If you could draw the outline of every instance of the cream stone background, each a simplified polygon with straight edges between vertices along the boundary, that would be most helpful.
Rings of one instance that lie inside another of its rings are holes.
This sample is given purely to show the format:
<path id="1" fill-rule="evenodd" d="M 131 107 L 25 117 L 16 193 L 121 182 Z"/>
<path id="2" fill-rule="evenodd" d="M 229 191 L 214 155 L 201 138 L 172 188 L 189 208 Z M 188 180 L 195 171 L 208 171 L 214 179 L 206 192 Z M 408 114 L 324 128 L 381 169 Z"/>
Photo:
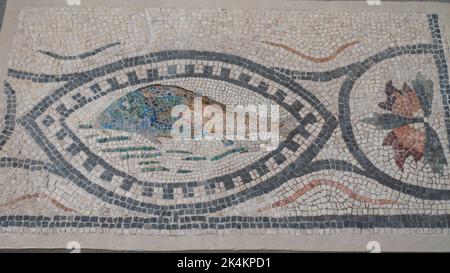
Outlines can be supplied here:
<path id="1" fill-rule="evenodd" d="M 240 250 L 259 249 L 282 250 L 321 251 L 366 251 L 367 242 L 375 240 L 380 242 L 382 251 L 450 251 L 450 238 L 448 230 L 439 235 L 425 234 L 410 235 L 411 230 L 393 229 L 390 235 L 373 235 L 382 230 L 361 230 L 356 235 L 354 230 L 342 230 L 335 234 L 330 234 L 325 230 L 318 234 L 300 235 L 289 234 L 265 235 L 256 235 L 252 230 L 242 232 L 238 235 L 230 234 L 202 235 L 176 236 L 157 235 L 150 236 L 130 235 L 113 231 L 109 234 L 90 233 L 86 232 L 69 233 L 30 234 L 19 228 L 17 232 L 0 234 L 0 248 L 64 248 L 67 242 L 74 240 L 79 241 L 82 248 L 98 248 L 122 250 L 159 250 L 236 249 Z M 82 7 L 154 7 L 175 8 L 179 7 L 188 8 L 227 8 L 272 10 L 277 9 L 302 10 L 312 10 L 320 12 L 334 11 L 351 12 L 366 12 L 374 16 L 376 12 L 423 13 L 437 13 L 441 15 L 440 20 L 441 27 L 444 37 L 450 37 L 450 31 L 445 27 L 450 25 L 450 5 L 443 3 L 402 3 L 382 2 L 382 6 L 369 6 L 363 1 L 334 2 L 330 1 L 245 1 L 181 1 L 177 0 L 161 1 L 129 0 L 125 1 L 115 0 L 82 0 Z M 0 82 L 4 81 L 8 64 L 8 55 L 11 50 L 12 40 L 16 30 L 16 19 L 19 11 L 24 7 L 67 7 L 65 0 L 9 0 L 6 10 L 5 18 L 0 36 Z M 422 230 L 430 234 L 433 230 Z M 445 55 L 449 58 L 448 49 Z"/>

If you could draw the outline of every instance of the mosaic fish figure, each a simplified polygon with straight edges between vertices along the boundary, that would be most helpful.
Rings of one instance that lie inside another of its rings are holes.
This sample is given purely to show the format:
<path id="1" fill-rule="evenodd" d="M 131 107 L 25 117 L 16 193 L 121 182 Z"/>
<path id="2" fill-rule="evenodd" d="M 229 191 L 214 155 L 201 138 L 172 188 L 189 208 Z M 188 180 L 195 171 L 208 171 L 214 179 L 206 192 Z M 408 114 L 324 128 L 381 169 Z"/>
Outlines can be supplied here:
<path id="1" fill-rule="evenodd" d="M 174 106 L 181 105 L 186 105 L 193 111 L 195 97 L 201 97 L 202 104 L 202 108 L 213 104 L 225 109 L 224 105 L 209 98 L 185 89 L 175 86 L 155 85 L 151 85 L 129 93 L 117 100 L 99 115 L 96 123 L 96 127 L 104 129 L 119 130 L 130 132 L 134 132 L 145 136 L 160 144 L 158 138 L 163 137 L 170 138 L 173 123 L 179 118 L 171 116 L 171 111 Z M 209 118 L 204 118 L 203 123 L 207 122 Z"/>
<path id="2" fill-rule="evenodd" d="M 181 105 L 187 105 L 193 112 L 194 108 L 194 101 L 196 97 L 201 97 L 202 109 L 210 105 L 216 105 L 220 107 L 224 113 L 226 109 L 225 105 L 209 98 L 188 90 L 176 86 L 162 85 L 151 85 L 129 93 L 120 98 L 114 102 L 98 116 L 95 126 L 97 128 L 130 132 L 134 132 L 144 136 L 156 143 L 162 143 L 158 138 L 171 138 L 172 125 L 179 117 L 171 117 L 171 111 L 174 106 Z M 230 146 L 234 145 L 241 146 L 245 146 L 252 151 L 258 150 L 259 144 L 249 141 L 242 141 L 222 140 L 223 146 Z M 284 125 L 290 122 L 281 121 L 279 127 L 282 135 L 287 135 L 288 132 Z M 203 117 L 203 124 L 209 121 L 209 117 Z M 209 135 L 205 131 L 204 136 Z M 246 127 L 248 122 L 246 121 Z"/>

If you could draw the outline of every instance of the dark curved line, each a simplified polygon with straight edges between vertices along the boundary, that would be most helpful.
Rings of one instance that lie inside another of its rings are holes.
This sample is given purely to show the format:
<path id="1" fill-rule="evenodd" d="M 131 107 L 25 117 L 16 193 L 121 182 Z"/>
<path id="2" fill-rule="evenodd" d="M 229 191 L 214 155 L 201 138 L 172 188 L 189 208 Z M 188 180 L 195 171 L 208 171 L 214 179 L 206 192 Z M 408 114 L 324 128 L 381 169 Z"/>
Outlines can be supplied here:
<path id="1" fill-rule="evenodd" d="M 347 172 L 352 172 L 361 175 L 365 175 L 365 171 L 360 169 L 359 167 L 355 166 L 350 163 L 346 161 L 342 160 L 328 159 L 330 160 L 320 160 L 312 162 L 305 168 L 305 173 L 301 175 L 304 175 L 310 173 L 329 169 Z"/>
<path id="2" fill-rule="evenodd" d="M 448 151 L 450 151 L 450 114 L 449 107 L 450 87 L 449 80 L 448 67 L 445 55 L 443 44 L 443 39 L 438 20 L 438 14 L 427 14 L 429 26 L 432 37 L 433 43 L 436 49 L 433 55 L 438 72 L 439 76 L 439 87 L 443 105 L 444 111 L 447 136 L 448 144 Z"/>
<path id="3" fill-rule="evenodd" d="M 450 200 L 450 190 L 435 189 L 409 184 L 393 178 L 380 170 L 372 164 L 368 158 L 359 147 L 353 132 L 350 116 L 349 96 L 355 82 L 366 72 L 373 66 L 385 60 L 407 54 L 433 54 L 433 49 L 431 44 L 431 48 L 427 47 L 415 48 L 408 47 L 396 48 L 389 48 L 384 52 L 379 53 L 361 62 L 351 70 L 341 87 L 339 94 L 339 118 L 342 135 L 347 147 L 351 153 L 358 161 L 365 170 L 365 175 L 377 181 L 381 184 L 402 193 L 423 199 L 434 200 Z"/>
<path id="4" fill-rule="evenodd" d="M 333 80 L 341 77 L 346 75 L 357 62 L 348 65 L 331 70 L 325 71 L 315 71 L 307 72 L 276 67 L 272 67 L 270 68 L 294 79 L 311 81 L 318 82 L 325 82 Z M 14 78 L 24 80 L 29 80 L 33 82 L 44 83 L 69 81 L 81 76 L 91 74 L 94 70 L 83 71 L 85 72 L 71 73 L 58 75 L 52 74 L 39 73 L 35 73 L 13 69 L 9 67 L 7 75 Z"/>
<path id="5" fill-rule="evenodd" d="M 332 80 L 337 79 L 348 74 L 356 65 L 360 64 L 360 62 L 356 62 L 347 65 L 330 70 L 322 71 L 305 71 L 293 70 L 277 67 L 272 67 L 270 68 L 286 76 L 290 77 L 295 80 L 301 80 L 317 82 L 327 82 Z M 77 77 L 82 77 L 88 75 L 94 75 L 98 73 L 98 68 L 90 70 L 82 72 L 65 74 L 57 75 L 38 73 L 34 73 L 12 69 L 8 69 L 8 75 L 17 79 L 30 80 L 34 82 L 54 82 L 69 81 Z M 145 57 L 144 55 L 139 57 Z M 109 65 L 105 65 L 104 68 Z"/>
<path id="6" fill-rule="evenodd" d="M 297 80 L 301 80 L 317 82 L 327 82 L 344 76 L 349 73 L 354 66 L 358 64 L 358 62 L 344 66 L 336 68 L 331 70 L 323 71 L 311 72 L 307 72 L 276 67 L 273 67 L 273 69 L 278 71 Z"/>
<path id="7" fill-rule="evenodd" d="M 272 67 L 270 68 L 286 76 L 290 77 L 295 80 L 305 80 L 317 82 L 325 82 L 333 80 L 341 77 L 346 75 L 358 62 L 357 62 L 341 67 L 330 70 L 324 71 L 307 71 L 309 72 L 288 69 L 277 67 Z M 10 68 L 7 75 L 18 79 L 29 80 L 36 82 L 42 82 L 40 83 L 55 82 L 68 81 L 73 79 L 77 77 L 81 77 L 84 75 L 90 75 L 96 72 L 95 69 L 82 72 L 65 74 L 58 75 L 50 74 L 38 73 L 34 73 L 12 69 Z"/>
<path id="8" fill-rule="evenodd" d="M 0 160 L 0 167 L 3 168 L 22 168 L 27 170 L 36 171 L 44 170 L 48 171 L 53 174 L 63 177 L 64 177 L 57 169 L 52 163 L 50 163 L 38 160 L 28 159 L 21 159 L 13 157 L 1 157 Z"/>
<path id="9" fill-rule="evenodd" d="M 227 177 L 231 176 L 236 177 L 237 172 L 227 175 L 217 176 L 211 179 L 201 182 L 196 181 L 179 183 L 154 183 L 143 181 L 129 175 L 125 172 L 112 168 L 108 163 L 89 150 L 89 149 L 70 129 L 65 123 L 61 123 L 64 129 L 71 137 L 73 142 L 87 153 L 89 157 L 95 159 L 98 163 L 106 169 L 113 169 L 113 174 L 121 177 L 138 184 L 151 187 L 176 188 L 188 184 L 192 187 L 197 187 L 201 185 L 210 185 L 218 180 L 223 180 Z M 316 99 L 312 96 L 306 96 L 291 88 L 303 88 L 298 83 L 290 84 L 293 82 L 290 78 L 286 78 L 286 84 L 293 87 L 287 87 L 293 92 L 299 94 L 323 115 L 324 120 L 328 120 L 325 125 L 334 128 L 336 127 L 335 123 L 337 123 L 335 119 L 324 106 L 318 103 L 312 103 L 307 100 Z M 232 83 L 260 94 L 265 97 L 277 101 L 276 97 L 265 92 L 261 92 L 257 87 L 240 82 L 237 80 L 232 80 Z M 257 161 L 247 166 L 247 168 L 257 169 L 255 166 L 263 163 L 281 151 L 284 148 L 280 145 L 275 151 L 272 151 Z M 284 102 L 279 102 L 280 106 L 284 107 L 288 112 L 300 122 L 303 118 L 295 111 Z M 225 80 L 219 76 L 200 74 L 202 75 L 187 75 L 179 74 L 178 77 L 202 77 L 219 80 Z M 91 77 L 84 75 L 84 78 L 76 80 L 76 83 L 81 85 L 94 79 Z M 289 134 L 287 139 L 292 139 L 297 132 L 304 125 L 300 125 Z M 267 73 L 266 77 L 275 81 L 272 77 L 272 73 Z M 154 54 L 160 54 L 166 58 L 166 52 L 159 52 Z M 152 81 L 141 80 L 140 83 L 151 83 Z M 60 88 L 62 92 L 66 92 L 64 86 Z M 228 55 L 220 53 L 215 53 L 213 54 L 229 56 Z M 223 58 L 220 60 L 226 63 L 227 58 Z M 96 77 L 99 74 L 94 72 L 92 77 Z M 144 62 L 139 61 L 136 65 L 140 65 Z M 116 89 L 123 88 L 125 86 L 120 86 Z M 105 93 L 100 96 L 105 96 L 109 93 Z M 184 53 L 184 51 L 178 51 L 176 52 Z M 169 77 L 165 76 L 163 79 L 167 79 Z M 109 73 L 113 73 L 116 71 L 112 71 Z M 159 79 L 153 79 L 153 81 L 158 80 Z M 26 119 L 25 115 L 22 119 Z M 231 59 L 233 56 L 229 55 Z M 199 52 L 204 54 L 205 52 Z M 72 86 L 71 88 L 77 88 Z"/>
<path id="10" fill-rule="evenodd" d="M 301 157 L 280 172 L 280 176 L 292 177 L 295 169 L 300 169 L 309 163 L 325 144 L 337 126 L 337 120 L 318 99 L 291 78 L 277 72 L 270 68 L 238 56 L 214 52 L 187 50 L 170 50 L 124 59 L 95 69 L 80 75 L 56 90 L 34 106 L 32 110 L 21 118 L 21 123 L 32 135 L 37 144 L 46 151 L 52 161 L 61 172 L 66 172 L 70 170 L 70 180 L 87 192 L 106 202 L 139 212 L 159 214 L 169 210 L 175 213 L 202 214 L 215 211 L 219 211 L 230 206 L 235 205 L 266 193 L 278 187 L 287 181 L 275 176 L 255 186 L 234 194 L 207 202 L 171 205 L 161 205 L 143 202 L 121 196 L 92 182 L 62 158 L 59 153 L 48 153 L 49 149 L 54 150 L 53 146 L 42 134 L 34 119 L 38 116 L 55 101 L 54 98 L 62 96 L 74 89 L 93 80 L 93 79 L 131 67 L 175 59 L 212 60 L 230 64 L 235 64 L 288 88 L 314 107 L 316 111 L 320 113 L 326 122 L 316 138 L 315 143 L 307 148 L 303 152 Z M 131 183 L 136 183 L 137 179 L 126 174 L 125 178 Z M 196 77 L 212 77 L 212 75 L 201 74 Z M 248 84 L 250 90 L 254 91 L 256 87 Z M 167 187 L 177 187 L 169 183 Z M 190 183 L 182 183 L 185 185 Z"/>
<path id="11" fill-rule="evenodd" d="M 129 198 L 125 198 L 113 192 L 107 190 L 90 181 L 75 169 L 71 169 L 71 165 L 64 161 L 60 155 L 49 155 L 61 171 L 69 168 L 72 172 L 72 181 L 89 193 L 96 196 L 102 200 L 128 209 L 146 213 L 163 214 L 166 210 L 176 214 L 180 212 L 188 214 L 202 214 L 221 210 L 269 192 L 287 181 L 279 177 L 295 177 L 300 175 L 304 172 L 303 168 L 308 165 L 329 138 L 337 125 L 337 121 L 317 99 L 291 78 L 274 70 L 256 63 L 250 60 L 236 56 L 220 53 L 187 50 L 183 51 L 177 50 L 152 53 L 147 55 L 124 59 L 92 70 L 77 77 L 45 98 L 23 117 L 22 124 L 25 128 L 35 135 L 34 140 L 45 150 L 52 149 L 53 145 L 45 138 L 36 137 L 42 134 L 34 120 L 52 103 L 54 97 L 60 97 L 72 90 L 96 78 L 122 70 L 127 68 L 146 64 L 174 59 L 192 59 L 207 60 L 211 59 L 233 64 L 238 64 L 252 72 L 262 75 L 268 79 L 287 85 L 289 89 L 298 94 L 309 103 L 315 106 L 317 111 L 324 115 L 326 122 L 315 143 L 306 149 L 299 158 L 278 175 L 258 184 L 257 188 L 253 187 L 234 194 L 207 202 L 172 205 L 160 205 L 142 202 Z M 357 63 L 349 74 L 351 76 L 359 71 L 366 62 L 391 58 L 400 53 L 417 54 L 429 53 L 434 49 L 432 44 L 417 44 L 408 46 L 389 48 L 368 58 L 364 61 Z"/>
<path id="12" fill-rule="evenodd" d="M 16 104 L 16 94 L 15 92 L 9 84 L 5 80 L 4 85 L 4 91 L 6 95 L 6 112 L 3 118 L 3 127 L 1 132 L 0 133 L 0 151 L 4 145 L 5 145 L 12 134 L 14 130 L 15 126 Z"/>
<path id="13" fill-rule="evenodd" d="M 62 96 L 74 89 L 96 78 L 122 70 L 136 66 L 178 59 L 191 59 L 194 57 L 199 60 L 209 60 L 220 61 L 226 63 L 244 66 L 247 70 L 261 75 L 275 82 L 282 82 L 288 88 L 308 102 L 309 104 L 317 106 L 317 111 L 321 113 L 326 113 L 331 115 L 320 101 L 292 78 L 273 69 L 254 62 L 250 60 L 238 56 L 221 53 L 205 51 L 187 50 L 168 50 L 139 56 L 126 58 L 88 71 L 77 73 L 70 81 L 60 88 L 57 89 L 52 96 Z M 35 118 L 31 113 L 36 113 L 38 109 L 48 104 L 48 100 L 52 100 L 50 96 L 47 96 L 22 118 L 30 117 Z M 166 76 L 165 79 L 169 79 L 171 76 Z M 176 75 L 172 78 L 177 78 Z"/>
<path id="14" fill-rule="evenodd" d="M 10 68 L 7 73 L 8 76 L 14 78 L 22 80 L 29 80 L 33 82 L 41 83 L 60 82 L 70 81 L 78 76 L 78 73 L 67 74 L 57 75 L 38 73 L 34 73 L 12 69 Z"/>
<path id="15" fill-rule="evenodd" d="M 272 67 L 270 68 L 294 79 L 311 81 L 318 82 L 325 82 L 333 80 L 341 77 L 346 75 L 357 62 L 345 66 L 326 71 L 315 71 L 307 72 L 276 67 Z M 85 72 L 71 73 L 58 75 L 54 74 L 35 73 L 13 69 L 9 67 L 7 75 L 14 78 L 24 80 L 29 80 L 33 82 L 43 83 L 56 82 L 63 82 L 72 80 L 77 77 L 90 74 L 94 71 L 93 70 L 83 71 Z"/>
<path id="16" fill-rule="evenodd" d="M 49 51 L 38 50 L 38 52 L 39 52 L 53 58 L 61 60 L 69 60 L 84 59 L 89 57 L 94 56 L 103 51 L 109 48 L 116 46 L 120 44 L 120 42 L 115 42 L 93 50 L 91 51 L 85 52 L 78 55 L 62 56 Z"/>
<path id="17" fill-rule="evenodd" d="M 201 214 L 218 211 L 272 191 L 288 181 L 280 179 L 278 176 L 273 176 L 257 185 L 257 190 L 255 186 L 233 194 L 207 202 L 170 205 L 161 205 L 139 201 L 129 198 L 125 198 L 114 192 L 106 189 L 92 182 L 76 169 L 72 168 L 70 163 L 66 162 L 60 154 L 56 155 L 49 154 L 50 160 L 58 160 L 55 166 L 59 172 L 65 172 L 64 170 L 71 169 L 71 174 L 70 179 L 78 186 L 87 192 L 94 195 L 104 201 L 130 210 L 158 215 L 163 214 L 168 211 L 174 214 Z M 309 146 L 303 153 L 304 156 L 300 157 L 279 173 L 282 177 L 287 176 L 300 169 L 311 160 L 312 160 L 332 134 L 337 125 L 337 121 L 332 118 L 329 121 L 328 128 L 322 130 L 317 137 L 323 143 Z M 27 130 L 31 130 L 38 134 L 42 133 L 33 120 L 21 123 Z M 41 147 L 45 146 L 51 149 L 55 149 L 53 145 L 46 139 L 34 138 Z"/>

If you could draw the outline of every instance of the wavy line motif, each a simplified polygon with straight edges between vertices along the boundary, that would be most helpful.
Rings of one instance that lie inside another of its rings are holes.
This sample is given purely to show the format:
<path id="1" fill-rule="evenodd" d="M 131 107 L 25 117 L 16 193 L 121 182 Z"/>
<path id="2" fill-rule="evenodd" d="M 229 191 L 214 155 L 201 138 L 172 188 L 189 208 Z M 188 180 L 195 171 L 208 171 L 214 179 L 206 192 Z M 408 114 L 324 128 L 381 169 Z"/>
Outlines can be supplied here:
<path id="1" fill-rule="evenodd" d="M 331 180 L 322 179 L 318 179 L 312 181 L 308 184 L 295 192 L 295 193 L 288 197 L 272 204 L 271 208 L 281 207 L 294 202 L 303 195 L 314 188 L 321 185 L 326 185 L 331 186 L 338 189 L 346 194 L 351 198 L 357 201 L 374 204 L 382 205 L 386 205 L 399 204 L 396 202 L 391 200 L 385 199 L 372 199 L 368 197 L 359 194 L 353 191 L 342 184 Z"/>
<path id="2" fill-rule="evenodd" d="M 360 42 L 361 41 L 355 41 L 347 43 L 337 48 L 331 55 L 324 57 L 316 57 L 307 55 L 295 49 L 283 44 L 267 41 L 263 41 L 261 42 L 272 46 L 279 47 L 289 52 L 299 56 L 304 59 L 311 61 L 315 63 L 322 63 L 330 61 L 336 58 L 341 52 L 350 47 Z"/>
<path id="3" fill-rule="evenodd" d="M 79 213 L 75 210 L 65 206 L 61 203 L 60 202 L 44 193 L 36 193 L 32 194 L 28 194 L 20 196 L 4 204 L 0 204 L 0 207 L 10 206 L 11 205 L 28 200 L 34 199 L 41 198 L 48 200 L 56 207 L 63 210 L 65 212 L 72 212 Z"/>
<path id="4" fill-rule="evenodd" d="M 120 42 L 115 42 L 93 50 L 88 52 L 82 53 L 78 55 L 65 56 L 59 55 L 49 51 L 38 50 L 38 52 L 39 52 L 53 58 L 61 60 L 70 60 L 83 59 L 96 55 L 101 52 L 109 48 L 116 46 L 120 44 Z"/>

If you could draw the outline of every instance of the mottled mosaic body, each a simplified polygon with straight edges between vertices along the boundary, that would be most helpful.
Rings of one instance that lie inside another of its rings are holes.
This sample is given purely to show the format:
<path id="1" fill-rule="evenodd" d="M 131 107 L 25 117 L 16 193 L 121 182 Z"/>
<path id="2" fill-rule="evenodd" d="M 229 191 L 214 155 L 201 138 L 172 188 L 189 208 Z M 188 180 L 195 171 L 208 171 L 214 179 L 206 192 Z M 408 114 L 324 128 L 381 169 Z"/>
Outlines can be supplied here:
<path id="1" fill-rule="evenodd" d="M 21 12 L 4 88 L 2 131 L 0 135 L 0 184 L 4 190 L 0 194 L 0 226 L 2 231 L 31 230 L 40 232 L 76 230 L 108 231 L 129 229 L 136 233 L 169 234 L 239 232 L 244 229 L 268 234 L 322 230 L 375 230 L 388 233 L 403 227 L 417 233 L 426 229 L 439 233 L 449 229 L 450 221 L 450 127 L 448 62 L 448 44 L 440 29 L 441 22 L 436 14 L 396 14 L 308 13 L 289 11 L 122 9 L 62 9 L 28 8 Z M 172 107 L 186 105 L 193 110 L 196 96 L 201 96 L 201 108 L 217 104 L 221 110 L 228 105 L 277 105 L 280 109 L 280 141 L 274 149 L 265 149 L 265 141 L 176 139 L 171 136 L 172 126 L 178 119 L 171 116 Z"/>

